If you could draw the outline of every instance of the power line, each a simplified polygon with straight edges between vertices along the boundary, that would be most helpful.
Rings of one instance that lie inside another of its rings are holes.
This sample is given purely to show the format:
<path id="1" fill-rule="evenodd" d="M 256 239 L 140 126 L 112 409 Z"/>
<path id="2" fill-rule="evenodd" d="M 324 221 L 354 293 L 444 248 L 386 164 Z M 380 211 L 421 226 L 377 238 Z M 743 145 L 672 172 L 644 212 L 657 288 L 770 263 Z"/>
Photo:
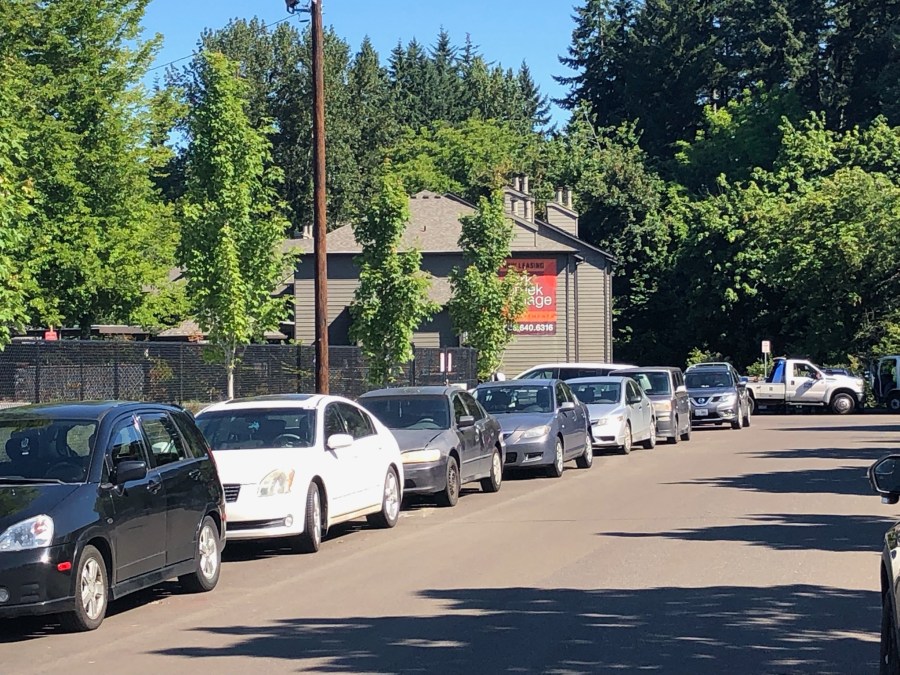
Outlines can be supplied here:
<path id="1" fill-rule="evenodd" d="M 177 63 L 193 58 L 196 53 L 192 53 L 192 54 L 172 60 L 168 62 L 149 68 L 146 72 L 151 72 L 168 67 Z M 267 29 L 278 25 L 292 19 L 296 15 L 290 14 L 283 18 L 263 26 L 263 29 Z"/>

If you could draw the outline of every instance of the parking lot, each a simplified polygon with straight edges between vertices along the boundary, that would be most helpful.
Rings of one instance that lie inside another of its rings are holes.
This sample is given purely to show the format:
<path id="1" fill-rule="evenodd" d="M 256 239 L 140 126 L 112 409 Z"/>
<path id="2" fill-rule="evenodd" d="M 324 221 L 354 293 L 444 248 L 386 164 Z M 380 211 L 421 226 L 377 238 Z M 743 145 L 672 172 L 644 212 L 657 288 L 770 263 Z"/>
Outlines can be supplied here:
<path id="1" fill-rule="evenodd" d="M 53 625 L 30 620 L 0 623 L 0 673 L 206 673 L 271 672 L 599 672 L 607 670 L 700 673 L 868 673 L 877 671 L 879 618 L 878 559 L 883 533 L 900 513 L 870 493 L 864 471 L 873 460 L 900 446 L 900 421 L 895 415 L 817 415 L 755 416 L 752 427 L 738 431 L 718 427 L 695 431 L 692 442 L 597 457 L 592 470 L 567 470 L 562 479 L 519 477 L 505 482 L 498 496 L 465 489 L 457 507 L 443 510 L 419 502 L 407 505 L 395 530 L 377 531 L 354 523 L 331 533 L 318 554 L 302 556 L 260 546 L 228 545 L 220 586 L 211 594 L 187 595 L 168 583 L 113 604 L 101 630 L 87 634 L 60 634 Z"/>

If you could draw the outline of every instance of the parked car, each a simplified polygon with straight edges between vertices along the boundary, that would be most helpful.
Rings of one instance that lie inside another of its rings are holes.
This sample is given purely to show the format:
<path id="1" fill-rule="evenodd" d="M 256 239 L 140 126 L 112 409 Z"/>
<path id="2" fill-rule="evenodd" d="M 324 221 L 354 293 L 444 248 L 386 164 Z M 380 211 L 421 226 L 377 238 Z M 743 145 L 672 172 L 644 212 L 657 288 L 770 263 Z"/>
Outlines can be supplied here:
<path id="1" fill-rule="evenodd" d="M 397 442 L 389 430 L 360 406 L 342 397 L 298 394 L 238 399 L 210 406 L 197 415 L 197 423 L 211 445 L 224 487 L 230 539 L 237 540 L 281 538 L 296 552 L 316 552 L 330 526 L 364 516 L 372 526 L 390 528 L 397 524 L 402 497 L 403 467 Z"/>
<path id="2" fill-rule="evenodd" d="M 537 365 L 517 375 L 515 379 L 560 379 L 566 381 L 577 378 L 601 376 L 605 376 L 616 370 L 635 367 L 630 364 L 579 362 L 577 363 L 550 363 Z"/>
<path id="3" fill-rule="evenodd" d="M 862 378 L 840 374 L 829 374 L 808 360 L 775 358 L 771 372 L 764 382 L 748 383 L 747 388 L 754 411 L 772 407 L 780 408 L 803 407 L 828 407 L 836 414 L 847 414 L 863 408 L 865 401 L 865 393 L 864 382 Z"/>
<path id="4" fill-rule="evenodd" d="M 897 536 L 898 521 L 885 532 L 880 568 L 881 608 L 880 671 L 881 675 L 896 675 L 900 670 L 900 615 L 897 610 L 900 606 L 900 570 L 896 563 L 896 557 L 900 548 L 900 540 Z M 868 475 L 873 490 L 882 496 L 882 502 L 888 504 L 897 504 L 900 499 L 900 455 L 895 454 L 884 457 L 876 462 L 869 468 Z"/>
<path id="5" fill-rule="evenodd" d="M 671 444 L 678 443 L 680 439 L 688 442 L 691 438 L 691 405 L 682 371 L 675 367 L 642 367 L 617 371 L 612 374 L 630 377 L 635 380 L 652 402 L 656 418 L 657 434 Z"/>
<path id="6" fill-rule="evenodd" d="M 506 444 L 505 467 L 544 467 L 551 477 L 561 477 L 566 460 L 575 459 L 579 468 L 591 468 L 593 461 L 593 450 L 587 409 L 574 395 L 567 384 L 557 379 L 539 379 L 488 383 L 480 384 L 475 391 L 475 397 L 487 412 L 495 416 L 501 425 L 503 438 Z"/>
<path id="7" fill-rule="evenodd" d="M 646 450 L 656 447 L 657 424 L 652 402 L 632 378 L 621 376 L 581 378 L 568 382 L 575 396 L 588 407 L 594 448 L 617 447 L 625 454 L 630 454 L 634 443 L 640 443 Z"/>
<path id="8" fill-rule="evenodd" d="M 868 375 L 869 381 L 876 399 L 880 405 L 887 407 L 892 413 L 900 413 L 900 355 L 888 355 L 880 358 L 877 363 L 873 363 Z"/>
<path id="9" fill-rule="evenodd" d="M 712 424 L 721 425 L 728 422 L 734 430 L 750 426 L 752 406 L 750 402 L 746 383 L 742 382 L 736 370 L 728 364 L 713 366 L 703 364 L 689 367 L 685 373 L 685 380 L 692 407 L 692 425 Z"/>
<path id="10" fill-rule="evenodd" d="M 456 506 L 462 485 L 479 482 L 484 492 L 497 492 L 501 487 L 505 450 L 499 423 L 467 392 L 455 387 L 433 386 L 383 389 L 364 394 L 357 401 L 390 429 L 399 445 L 404 466 L 404 493 L 433 495 L 441 506 Z"/>
<path id="11" fill-rule="evenodd" d="M 58 613 L 64 628 L 75 632 L 97 629 L 103 621 L 110 601 L 176 576 L 188 592 L 212 591 L 218 581 L 225 536 L 224 495 L 207 445 L 188 412 L 170 406 L 116 402 L 24 406 L 0 411 L 0 618 Z"/>

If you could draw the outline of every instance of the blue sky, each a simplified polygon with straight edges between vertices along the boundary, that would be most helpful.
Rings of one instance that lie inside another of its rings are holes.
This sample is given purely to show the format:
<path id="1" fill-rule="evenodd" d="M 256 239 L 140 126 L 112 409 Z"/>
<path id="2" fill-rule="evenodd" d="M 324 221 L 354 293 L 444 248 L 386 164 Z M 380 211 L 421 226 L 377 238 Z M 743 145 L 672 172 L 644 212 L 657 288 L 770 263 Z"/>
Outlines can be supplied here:
<path id="1" fill-rule="evenodd" d="M 574 26 L 572 19 L 574 0 L 323 0 L 324 20 L 356 50 L 365 34 L 369 36 L 385 63 L 390 50 L 401 40 L 405 43 L 414 38 L 430 46 L 442 25 L 448 31 L 456 44 L 463 44 L 467 32 L 487 59 L 515 69 L 525 59 L 543 92 L 558 98 L 565 90 L 553 81 L 553 75 L 565 74 L 565 69 L 558 61 L 558 56 L 567 52 Z M 146 35 L 163 34 L 164 43 L 155 63 L 159 65 L 188 55 L 193 51 L 202 28 L 221 28 L 235 17 L 251 18 L 254 14 L 270 24 L 286 16 L 283 0 L 151 0 L 144 22 Z M 565 121 L 565 113 L 554 106 L 554 122 Z M 151 79 L 165 71 L 161 69 L 149 74 Z"/>

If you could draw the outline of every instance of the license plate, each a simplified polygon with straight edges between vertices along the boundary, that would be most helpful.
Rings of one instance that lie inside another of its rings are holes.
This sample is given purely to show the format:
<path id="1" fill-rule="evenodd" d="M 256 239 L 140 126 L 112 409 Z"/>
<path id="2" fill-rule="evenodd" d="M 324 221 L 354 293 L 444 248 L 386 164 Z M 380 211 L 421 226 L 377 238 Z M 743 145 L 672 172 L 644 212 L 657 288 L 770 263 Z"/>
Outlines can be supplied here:
<path id="1" fill-rule="evenodd" d="M 698 408 L 700 409 L 695 409 L 694 412 L 695 416 L 700 417 L 704 417 L 708 416 L 709 411 L 708 410 L 703 408 Z"/>

